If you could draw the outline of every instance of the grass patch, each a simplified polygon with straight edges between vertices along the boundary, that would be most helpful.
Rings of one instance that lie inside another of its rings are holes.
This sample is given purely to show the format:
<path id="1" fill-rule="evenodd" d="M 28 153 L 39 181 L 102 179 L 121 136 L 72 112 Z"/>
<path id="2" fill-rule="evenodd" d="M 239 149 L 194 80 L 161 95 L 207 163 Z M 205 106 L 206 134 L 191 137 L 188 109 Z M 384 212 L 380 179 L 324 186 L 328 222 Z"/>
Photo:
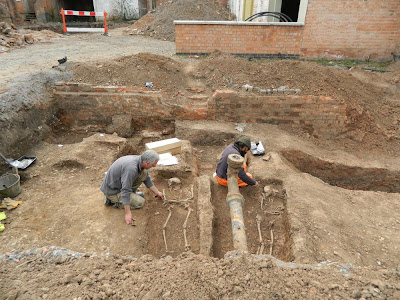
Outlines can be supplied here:
<path id="1" fill-rule="evenodd" d="M 347 59 L 345 60 L 329 60 L 321 59 L 316 61 L 319 64 L 327 66 L 332 66 L 353 67 L 365 67 L 374 68 L 382 70 L 386 70 L 386 68 L 390 65 L 391 61 L 374 61 L 354 60 Z"/>

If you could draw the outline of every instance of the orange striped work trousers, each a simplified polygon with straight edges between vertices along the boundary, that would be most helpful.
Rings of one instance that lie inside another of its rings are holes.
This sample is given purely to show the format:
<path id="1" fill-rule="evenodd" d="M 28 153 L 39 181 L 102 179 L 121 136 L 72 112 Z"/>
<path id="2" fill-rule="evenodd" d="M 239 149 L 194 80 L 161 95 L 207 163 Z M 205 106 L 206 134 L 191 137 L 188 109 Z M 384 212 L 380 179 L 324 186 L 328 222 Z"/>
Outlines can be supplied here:
<path id="1" fill-rule="evenodd" d="M 219 175 L 216 175 L 216 180 L 219 185 L 227 187 L 228 186 L 227 181 L 227 179 L 224 179 L 217 176 Z M 240 187 L 244 187 L 248 185 L 248 184 L 244 182 L 238 177 L 238 186 Z M 245 162 L 243 165 L 244 172 L 245 171 L 247 170 L 247 166 Z M 249 173 L 246 172 L 247 176 L 250 176 L 248 177 L 253 178 L 253 176 Z"/>

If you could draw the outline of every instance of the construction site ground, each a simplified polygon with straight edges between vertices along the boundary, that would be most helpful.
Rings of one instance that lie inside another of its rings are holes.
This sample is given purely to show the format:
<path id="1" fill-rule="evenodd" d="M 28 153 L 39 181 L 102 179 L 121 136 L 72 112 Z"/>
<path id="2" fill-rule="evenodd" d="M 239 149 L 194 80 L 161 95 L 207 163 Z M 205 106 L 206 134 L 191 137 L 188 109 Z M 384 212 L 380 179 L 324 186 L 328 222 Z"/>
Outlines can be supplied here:
<path id="1" fill-rule="evenodd" d="M 174 204 L 166 232 L 167 252 L 163 238 L 163 226 L 169 213 L 168 206 L 144 188 L 146 203 L 142 209 L 133 211 L 137 226 L 125 225 L 122 210 L 104 205 L 100 185 L 107 169 L 117 157 L 127 154 L 137 154 L 144 150 L 144 143 L 163 136 L 139 132 L 128 138 L 92 131 L 75 133 L 57 128 L 39 144 L 18 146 L 8 151 L 7 156 L 34 155 L 38 160 L 24 171 L 20 171 L 22 192 L 14 200 L 23 201 L 16 209 L 6 211 L 5 230 L 0 233 L 0 294 L 2 299 L 400 299 L 400 193 L 398 184 L 400 175 L 400 71 L 399 62 L 388 65 L 388 73 L 371 72 L 358 68 L 335 68 L 308 61 L 248 60 L 216 52 L 206 58 L 174 56 L 174 43 L 130 34 L 123 27 L 111 31 L 108 37 L 97 34 L 50 35 L 31 45 L 0 54 L 0 93 L 19 95 L 2 104 L 3 120 L 10 116 L 16 101 L 40 101 L 37 97 L 43 85 L 59 81 L 109 85 L 143 86 L 147 80 L 172 97 L 191 87 L 211 96 L 218 89 L 240 90 L 245 83 L 265 88 L 284 86 L 300 89 L 302 95 L 325 95 L 353 104 L 368 113 L 368 118 L 360 119 L 358 127 L 334 139 L 324 139 L 291 127 L 257 123 L 237 124 L 213 120 L 177 121 L 174 136 L 184 141 L 184 152 L 178 158 L 185 168 L 158 167 L 149 171 L 157 187 L 165 191 L 169 199 L 189 199 L 193 211 L 189 216 L 187 207 Z M 243 133 L 255 141 L 262 141 L 266 155 L 252 157 L 249 169 L 261 186 L 241 188 L 245 201 L 243 211 L 248 238 L 249 254 L 234 252 L 230 217 L 226 199 L 227 189 L 216 184 L 212 178 L 219 153 Z M 196 204 L 199 186 L 196 175 L 209 176 L 213 223 L 211 256 L 199 255 L 199 208 Z M 259 246 L 256 216 L 262 215 L 261 229 L 265 245 L 263 255 L 256 255 Z M 188 216 L 187 237 L 191 250 L 186 252 L 182 225 Z M 378 170 L 387 185 L 381 185 L 371 170 Z M 176 188 L 169 185 L 169 179 L 178 177 L 182 183 Z M 265 185 L 271 190 L 270 196 L 261 203 Z M 67 56 L 67 63 L 60 65 L 57 60 Z M 355 178 L 349 170 L 355 168 L 359 177 Z M 9 171 L 3 163 L 2 173 Z M 329 171 L 320 173 L 329 164 Z"/>

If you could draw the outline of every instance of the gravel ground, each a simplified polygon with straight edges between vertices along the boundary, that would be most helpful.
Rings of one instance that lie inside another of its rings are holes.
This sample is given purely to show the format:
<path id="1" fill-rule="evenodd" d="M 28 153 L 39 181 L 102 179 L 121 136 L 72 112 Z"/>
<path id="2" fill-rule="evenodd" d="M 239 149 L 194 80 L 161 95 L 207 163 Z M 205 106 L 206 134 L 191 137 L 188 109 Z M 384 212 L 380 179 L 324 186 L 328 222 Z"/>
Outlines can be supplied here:
<path id="1" fill-rule="evenodd" d="M 109 36 L 104 36 L 100 34 L 73 34 L 56 39 L 44 40 L 24 48 L 17 49 L 4 53 L 0 53 L 0 79 L 1 77 L 0 91 L 8 87 L 13 79 L 24 74 L 50 70 L 53 66 L 58 65 L 57 60 L 67 56 L 68 61 L 78 61 L 82 62 L 112 59 L 122 56 L 137 54 L 143 52 L 168 56 L 173 56 L 175 53 L 175 44 L 172 42 L 157 40 L 143 36 L 131 35 L 123 35 L 124 27 L 111 30 Z"/>

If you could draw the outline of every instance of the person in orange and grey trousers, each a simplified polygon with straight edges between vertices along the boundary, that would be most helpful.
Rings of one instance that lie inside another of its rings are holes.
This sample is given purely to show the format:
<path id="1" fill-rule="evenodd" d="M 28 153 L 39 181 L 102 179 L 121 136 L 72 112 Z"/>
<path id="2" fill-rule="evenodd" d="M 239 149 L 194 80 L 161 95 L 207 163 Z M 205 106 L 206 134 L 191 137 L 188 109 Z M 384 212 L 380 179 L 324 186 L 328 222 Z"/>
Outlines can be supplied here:
<path id="1" fill-rule="evenodd" d="M 238 154 L 244 157 L 250 153 L 246 153 L 251 149 L 251 140 L 247 137 L 240 137 L 233 144 L 226 147 L 222 153 L 221 157 L 217 165 L 216 170 L 216 180 L 219 184 L 223 186 L 227 186 L 227 173 L 228 165 L 227 158 L 228 160 L 228 155 L 233 154 Z M 247 168 L 246 159 L 243 165 L 238 174 L 238 187 L 244 187 L 248 185 L 257 186 L 258 182 L 254 180 L 252 175 L 246 172 Z"/>

